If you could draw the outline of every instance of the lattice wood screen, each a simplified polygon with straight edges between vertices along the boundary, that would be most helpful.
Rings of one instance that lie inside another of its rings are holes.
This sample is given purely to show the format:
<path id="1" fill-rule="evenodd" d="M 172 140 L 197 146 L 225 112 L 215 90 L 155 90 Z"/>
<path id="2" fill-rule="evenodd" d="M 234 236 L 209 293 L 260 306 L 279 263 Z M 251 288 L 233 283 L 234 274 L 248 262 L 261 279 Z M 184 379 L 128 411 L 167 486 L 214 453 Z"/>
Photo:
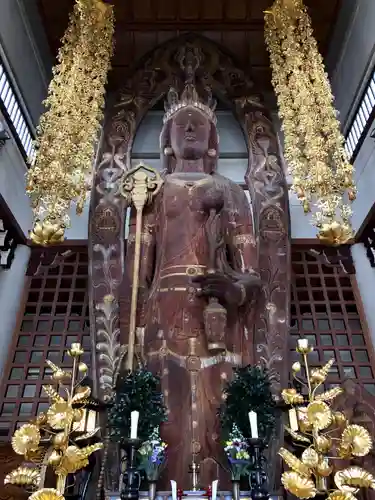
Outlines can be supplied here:
<path id="1" fill-rule="evenodd" d="M 88 283 L 87 252 L 80 251 L 65 259 L 59 266 L 50 268 L 38 276 L 30 278 L 28 294 L 24 313 L 10 350 L 9 360 L 0 394 L 0 439 L 9 439 L 16 427 L 46 408 L 46 400 L 41 393 L 41 385 L 48 382 L 49 371 L 44 362 L 46 357 L 57 363 L 63 363 L 63 367 L 69 367 L 70 358 L 63 353 L 73 341 L 81 341 L 86 349 L 90 349 L 87 287 Z M 371 394 L 375 396 L 374 362 L 372 346 L 364 330 L 356 303 L 351 278 L 338 267 L 324 265 L 306 251 L 296 249 L 293 253 L 293 274 L 290 348 L 292 353 L 298 336 L 308 337 L 316 347 L 316 352 L 311 356 L 312 365 L 319 365 L 332 357 L 336 357 L 336 364 L 331 371 L 328 385 L 334 385 L 347 378 L 355 378 Z M 87 352 L 85 362 L 90 364 L 90 357 Z"/>
<path id="2" fill-rule="evenodd" d="M 44 364 L 46 358 L 67 368 L 71 365 L 71 358 L 64 353 L 72 342 L 80 341 L 89 352 L 90 347 L 88 299 L 87 292 L 88 277 L 87 252 L 77 252 L 68 257 L 59 266 L 49 268 L 40 275 L 30 278 L 28 295 L 24 312 L 9 355 L 9 361 L 4 377 L 0 397 L 1 405 L 0 424 L 0 438 L 9 439 L 16 427 L 47 408 L 47 402 L 42 391 L 42 385 L 49 382 L 50 369 Z M 90 364 L 90 354 L 87 352 L 83 361 Z"/>
<path id="3" fill-rule="evenodd" d="M 301 336 L 309 339 L 316 349 L 309 357 L 312 366 L 320 366 L 331 358 L 335 358 L 336 364 L 331 368 L 330 375 L 327 381 L 329 387 L 335 386 L 341 381 L 349 378 L 357 380 L 371 395 L 375 396 L 374 361 L 372 342 L 368 339 L 366 329 L 362 323 L 354 293 L 355 285 L 354 276 L 347 275 L 340 266 L 325 265 L 307 251 L 299 250 L 294 250 L 292 256 L 293 268 L 291 330 L 290 346 L 292 360 L 300 359 L 294 350 L 297 340 Z"/>

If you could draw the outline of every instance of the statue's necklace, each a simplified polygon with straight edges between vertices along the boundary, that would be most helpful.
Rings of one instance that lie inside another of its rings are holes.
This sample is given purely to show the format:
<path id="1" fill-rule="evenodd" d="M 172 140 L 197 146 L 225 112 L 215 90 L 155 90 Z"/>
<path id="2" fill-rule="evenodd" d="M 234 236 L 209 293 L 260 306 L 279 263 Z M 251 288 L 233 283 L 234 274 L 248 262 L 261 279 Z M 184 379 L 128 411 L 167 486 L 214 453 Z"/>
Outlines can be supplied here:
<path id="1" fill-rule="evenodd" d="M 188 189 L 188 192 L 190 196 L 194 190 L 199 187 L 203 185 L 212 183 L 212 177 L 210 176 L 197 180 L 190 180 L 186 179 L 186 180 L 179 178 L 174 177 L 169 179 L 171 181 L 170 182 Z"/>

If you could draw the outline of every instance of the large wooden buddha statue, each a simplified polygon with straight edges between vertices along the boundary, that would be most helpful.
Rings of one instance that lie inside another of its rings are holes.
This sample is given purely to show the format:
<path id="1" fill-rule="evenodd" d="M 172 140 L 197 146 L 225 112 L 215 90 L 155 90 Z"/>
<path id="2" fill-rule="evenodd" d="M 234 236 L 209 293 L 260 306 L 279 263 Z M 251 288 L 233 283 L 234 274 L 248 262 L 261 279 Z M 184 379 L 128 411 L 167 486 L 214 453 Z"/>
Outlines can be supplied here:
<path id="1" fill-rule="evenodd" d="M 201 484 L 207 484 L 219 476 L 223 456 L 217 412 L 222 400 L 222 387 L 232 375 L 232 367 L 246 364 L 252 361 L 254 348 L 250 334 L 251 312 L 260 284 L 257 268 L 257 255 L 250 206 L 241 187 L 217 173 L 219 142 L 214 109 L 211 98 L 207 105 L 201 101 L 192 80 L 189 80 L 180 98 L 174 90 L 170 91 L 160 139 L 162 166 L 164 170 L 164 185 L 152 204 L 146 211 L 143 224 L 140 287 L 138 314 L 138 340 L 148 367 L 151 371 L 160 375 L 168 418 L 161 430 L 162 437 L 168 444 L 168 465 L 165 480 L 175 479 L 180 487 L 190 487 L 189 466 L 193 460 L 201 466 Z M 131 225 L 127 254 L 125 286 L 131 287 L 132 267 L 134 251 L 134 226 Z M 124 309 L 121 315 L 129 315 Z"/>

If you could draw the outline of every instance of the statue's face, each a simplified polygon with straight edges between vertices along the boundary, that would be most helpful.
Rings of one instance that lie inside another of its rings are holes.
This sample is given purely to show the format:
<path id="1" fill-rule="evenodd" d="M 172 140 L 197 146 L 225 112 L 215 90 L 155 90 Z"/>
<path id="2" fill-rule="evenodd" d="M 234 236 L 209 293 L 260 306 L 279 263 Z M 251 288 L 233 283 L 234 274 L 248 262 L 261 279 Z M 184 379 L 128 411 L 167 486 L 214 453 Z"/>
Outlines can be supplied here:
<path id="1" fill-rule="evenodd" d="M 181 109 L 172 119 L 171 132 L 171 146 L 176 158 L 190 160 L 202 158 L 207 152 L 209 147 L 210 121 L 202 112 L 193 108 Z"/>

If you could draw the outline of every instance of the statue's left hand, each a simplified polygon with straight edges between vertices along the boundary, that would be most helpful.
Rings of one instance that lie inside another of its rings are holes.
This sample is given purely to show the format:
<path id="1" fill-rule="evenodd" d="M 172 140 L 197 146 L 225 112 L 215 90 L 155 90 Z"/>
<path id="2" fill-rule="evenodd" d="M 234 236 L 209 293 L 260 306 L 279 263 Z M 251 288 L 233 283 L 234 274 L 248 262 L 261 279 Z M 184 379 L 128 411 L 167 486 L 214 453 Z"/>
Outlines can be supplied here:
<path id="1" fill-rule="evenodd" d="M 224 306 L 239 306 L 244 300 L 243 292 L 243 287 L 238 283 L 233 282 L 229 277 L 224 274 L 219 272 L 216 272 L 211 274 L 196 276 L 192 281 L 202 289 L 196 293 L 200 296 L 217 298 Z"/>

